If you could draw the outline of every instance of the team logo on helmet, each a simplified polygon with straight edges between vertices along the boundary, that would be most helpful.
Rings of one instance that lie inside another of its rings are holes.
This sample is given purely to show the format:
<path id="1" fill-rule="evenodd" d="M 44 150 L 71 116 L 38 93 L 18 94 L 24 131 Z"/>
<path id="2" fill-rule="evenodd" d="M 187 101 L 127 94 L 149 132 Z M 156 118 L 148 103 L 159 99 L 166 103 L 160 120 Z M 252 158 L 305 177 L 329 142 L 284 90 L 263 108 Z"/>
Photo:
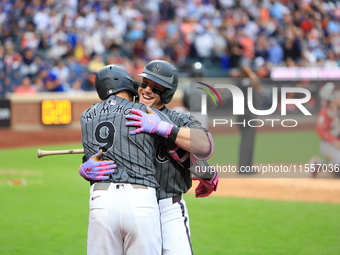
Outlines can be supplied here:
<path id="1" fill-rule="evenodd" d="M 160 70 L 162 66 L 159 64 L 155 64 L 152 69 L 153 74 L 154 73 L 158 73 Z"/>

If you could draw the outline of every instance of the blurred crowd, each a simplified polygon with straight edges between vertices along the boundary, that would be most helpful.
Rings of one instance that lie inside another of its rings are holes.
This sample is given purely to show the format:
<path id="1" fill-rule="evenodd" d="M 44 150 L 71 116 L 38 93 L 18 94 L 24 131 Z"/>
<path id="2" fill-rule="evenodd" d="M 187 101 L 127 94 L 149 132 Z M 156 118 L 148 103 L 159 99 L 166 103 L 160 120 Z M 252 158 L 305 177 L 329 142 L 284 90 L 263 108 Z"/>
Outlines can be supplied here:
<path id="1" fill-rule="evenodd" d="M 141 72 L 146 62 L 155 59 L 163 59 L 171 62 L 184 71 L 198 60 L 208 69 L 213 68 L 220 70 L 223 75 L 237 77 L 242 64 L 246 60 L 259 77 L 268 77 L 272 68 L 276 66 L 305 66 L 338 67 L 340 54 L 340 5 L 339 1 L 295 0 L 150 0 L 111 1 L 107 0 L 2 0 L 0 7 L 0 96 L 4 96 L 7 92 L 24 93 L 36 93 L 40 91 L 89 91 L 94 90 L 95 73 L 106 64 L 115 64 L 124 65 L 137 80 L 136 74 Z"/>

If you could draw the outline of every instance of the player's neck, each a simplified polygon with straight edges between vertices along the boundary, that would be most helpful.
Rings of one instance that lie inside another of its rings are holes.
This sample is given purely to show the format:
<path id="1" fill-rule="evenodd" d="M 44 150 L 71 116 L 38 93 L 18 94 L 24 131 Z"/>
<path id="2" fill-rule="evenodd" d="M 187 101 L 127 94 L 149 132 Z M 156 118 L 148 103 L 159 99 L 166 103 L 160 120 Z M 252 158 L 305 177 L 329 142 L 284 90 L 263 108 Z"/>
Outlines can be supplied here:
<path id="1" fill-rule="evenodd" d="M 132 101 L 133 97 L 129 91 L 124 90 L 124 91 L 117 92 L 115 95 L 115 96 L 123 98 L 127 100 Z"/>

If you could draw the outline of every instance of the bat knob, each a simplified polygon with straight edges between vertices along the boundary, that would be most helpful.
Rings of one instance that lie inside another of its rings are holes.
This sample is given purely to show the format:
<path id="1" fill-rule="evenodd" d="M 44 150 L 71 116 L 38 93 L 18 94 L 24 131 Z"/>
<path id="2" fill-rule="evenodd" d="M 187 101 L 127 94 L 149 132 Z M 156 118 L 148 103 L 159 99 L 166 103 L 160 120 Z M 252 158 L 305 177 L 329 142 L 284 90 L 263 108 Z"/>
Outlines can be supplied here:
<path id="1" fill-rule="evenodd" d="M 41 150 L 39 149 L 38 148 L 37 153 L 38 158 L 41 158 Z"/>

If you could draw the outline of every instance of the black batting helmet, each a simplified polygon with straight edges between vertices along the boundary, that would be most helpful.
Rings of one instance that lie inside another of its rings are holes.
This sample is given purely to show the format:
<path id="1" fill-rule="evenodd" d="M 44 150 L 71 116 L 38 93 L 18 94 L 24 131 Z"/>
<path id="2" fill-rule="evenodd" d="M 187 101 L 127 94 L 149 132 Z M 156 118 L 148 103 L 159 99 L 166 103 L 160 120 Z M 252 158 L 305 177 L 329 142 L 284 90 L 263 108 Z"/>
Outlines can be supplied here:
<path id="1" fill-rule="evenodd" d="M 95 82 L 95 86 L 99 97 L 102 100 L 106 99 L 107 97 L 120 91 L 127 90 L 133 93 L 134 97 L 137 93 L 138 83 L 132 79 L 128 71 L 124 68 L 120 66 L 116 65 L 107 65 L 99 70 L 96 76 Z"/>
<path id="2" fill-rule="evenodd" d="M 161 101 L 165 104 L 170 102 L 177 88 L 178 84 L 178 72 L 176 68 L 171 64 L 163 60 L 155 60 L 148 63 L 144 68 L 141 74 L 137 74 L 140 76 L 149 79 L 166 88 L 166 89 L 161 95 L 160 93 Z"/>

